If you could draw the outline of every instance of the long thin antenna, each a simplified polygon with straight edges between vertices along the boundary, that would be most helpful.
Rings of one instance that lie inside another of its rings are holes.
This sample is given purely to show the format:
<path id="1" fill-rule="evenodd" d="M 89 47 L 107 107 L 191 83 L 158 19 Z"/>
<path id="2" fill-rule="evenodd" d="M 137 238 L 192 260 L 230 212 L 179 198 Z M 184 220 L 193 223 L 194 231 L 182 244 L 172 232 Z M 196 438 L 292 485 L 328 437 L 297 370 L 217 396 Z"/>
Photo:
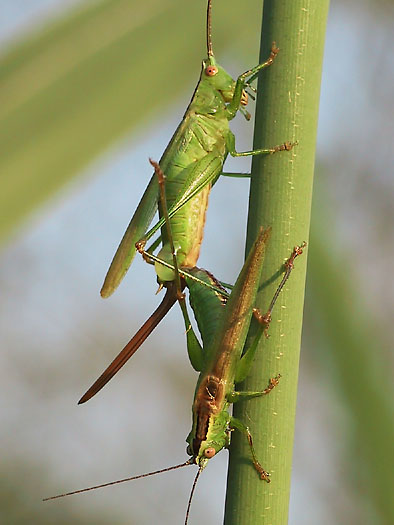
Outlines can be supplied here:
<path id="1" fill-rule="evenodd" d="M 190 512 L 191 503 L 198 479 L 203 469 L 201 468 L 199 468 L 194 480 L 188 502 L 186 513 L 184 525 L 187 525 Z"/>
<path id="2" fill-rule="evenodd" d="M 47 501 L 82 493 L 110 486 L 121 483 L 143 478 L 177 469 L 193 464 L 192 458 L 186 461 L 186 462 L 175 466 L 169 467 L 159 470 L 148 473 L 127 478 L 98 485 L 58 495 L 50 497 L 43 499 L 43 501 Z"/>
<path id="3" fill-rule="evenodd" d="M 206 33 L 207 39 L 207 51 L 208 57 L 209 57 L 213 56 L 212 41 L 212 36 L 211 15 L 211 0 L 208 0 L 207 13 Z"/>

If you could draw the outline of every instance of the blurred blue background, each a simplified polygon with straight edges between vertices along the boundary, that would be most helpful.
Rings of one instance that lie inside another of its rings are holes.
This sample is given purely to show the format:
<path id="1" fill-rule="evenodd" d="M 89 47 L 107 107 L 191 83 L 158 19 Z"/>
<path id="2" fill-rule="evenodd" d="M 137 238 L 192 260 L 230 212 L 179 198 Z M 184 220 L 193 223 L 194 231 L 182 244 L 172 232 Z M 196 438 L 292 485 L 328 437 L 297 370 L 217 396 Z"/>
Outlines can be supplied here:
<path id="1" fill-rule="evenodd" d="M 0 516 L 1 523 L 157 523 L 181 523 L 195 470 L 186 470 L 43 505 L 42 497 L 184 462 L 195 376 L 187 360 L 179 311 L 174 310 L 115 379 L 90 403 L 77 407 L 77 400 L 158 304 L 153 269 L 138 258 L 116 294 L 104 302 L 98 292 L 115 249 L 151 175 L 148 156 L 158 160 L 184 112 L 198 78 L 204 47 L 205 1 L 187 4 L 177 1 L 81 1 L 38 0 L 31 2 L 0 0 L 0 209 L 2 250 L 0 254 L 0 386 L 2 411 L 1 447 Z M 312 232 L 298 403 L 290 518 L 290 525 L 370 523 L 392 523 L 390 460 L 392 456 L 392 395 L 393 281 L 392 276 L 394 195 L 392 157 L 393 117 L 393 1 L 332 1 L 329 15 L 321 97 Z M 249 182 L 230 179 L 219 181 L 211 195 L 205 237 L 199 263 L 227 282 L 234 280 L 242 263 Z M 237 3 L 215 2 L 213 36 L 218 61 L 234 76 L 257 62 L 261 15 L 260 1 L 252 0 L 240 19 Z M 219 455 L 199 480 L 190 522 L 218 523 L 222 521 L 227 461 L 225 453 Z M 240 151 L 252 144 L 252 126 L 240 118 L 233 125 Z M 248 171 L 249 161 L 229 159 L 228 170 Z"/>

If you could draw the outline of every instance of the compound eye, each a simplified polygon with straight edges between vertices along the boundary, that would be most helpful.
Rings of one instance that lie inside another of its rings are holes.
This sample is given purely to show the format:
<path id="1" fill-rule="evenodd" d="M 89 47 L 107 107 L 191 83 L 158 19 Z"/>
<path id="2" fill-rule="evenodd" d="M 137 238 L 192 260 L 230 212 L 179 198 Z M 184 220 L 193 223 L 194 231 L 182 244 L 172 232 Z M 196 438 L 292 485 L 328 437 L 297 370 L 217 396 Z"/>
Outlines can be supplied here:
<path id="1" fill-rule="evenodd" d="M 205 449 L 204 454 L 205 457 L 209 459 L 213 457 L 216 453 L 216 452 L 215 448 L 211 447 Z"/>
<path id="2" fill-rule="evenodd" d="M 205 70 L 205 74 L 210 77 L 212 77 L 216 75 L 218 71 L 218 68 L 216 66 L 210 65 L 208 66 L 207 66 Z"/>

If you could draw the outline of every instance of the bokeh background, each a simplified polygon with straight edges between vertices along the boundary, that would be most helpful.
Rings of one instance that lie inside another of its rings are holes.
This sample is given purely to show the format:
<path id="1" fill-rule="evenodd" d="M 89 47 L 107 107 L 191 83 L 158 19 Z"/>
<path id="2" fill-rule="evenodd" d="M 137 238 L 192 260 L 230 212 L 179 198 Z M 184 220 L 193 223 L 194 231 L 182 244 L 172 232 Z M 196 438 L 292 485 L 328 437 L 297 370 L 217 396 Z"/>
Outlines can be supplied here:
<path id="1" fill-rule="evenodd" d="M 204 30 L 205 2 L 162 1 L 0 0 L 0 287 L 0 397 L 1 401 L 0 522 L 7 524 L 37 523 L 118 524 L 182 523 L 194 471 L 186 469 L 126 485 L 45 504 L 42 497 L 172 465 L 185 460 L 185 439 L 190 429 L 190 410 L 196 376 L 187 360 L 180 314 L 175 308 L 119 375 L 93 401 L 77 407 L 77 400 L 158 304 L 153 268 L 137 259 L 115 296 L 103 302 L 98 291 L 113 254 L 151 174 L 148 157 L 159 158 L 182 115 L 196 83 L 205 51 Z M 381 0 L 331 0 L 322 84 L 312 228 L 302 349 L 290 515 L 290 525 L 341 524 L 394 524 L 392 496 L 393 424 L 393 280 L 392 276 L 394 195 L 392 154 L 393 134 L 393 2 Z M 242 263 L 246 222 L 248 181 L 220 180 L 212 193 L 200 263 L 227 282 L 234 279 Z M 214 46 L 220 62 L 234 76 L 257 62 L 262 2 L 251 0 L 243 4 L 217 1 L 214 5 Z M 220 523 L 223 515 L 227 454 L 222 452 L 200 479 L 192 510 L 191 523 Z M 252 125 L 237 117 L 234 127 L 240 151 L 252 143 Z M 248 170 L 248 161 L 229 160 L 228 170 Z"/>

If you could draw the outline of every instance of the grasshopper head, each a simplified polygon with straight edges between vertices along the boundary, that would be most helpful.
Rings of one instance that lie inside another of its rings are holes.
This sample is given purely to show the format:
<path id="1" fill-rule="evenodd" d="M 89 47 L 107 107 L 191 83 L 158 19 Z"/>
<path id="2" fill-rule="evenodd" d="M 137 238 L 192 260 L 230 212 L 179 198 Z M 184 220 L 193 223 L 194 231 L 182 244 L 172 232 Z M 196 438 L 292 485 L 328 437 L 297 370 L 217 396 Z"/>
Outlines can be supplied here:
<path id="1" fill-rule="evenodd" d="M 202 78 L 220 93 L 226 103 L 230 102 L 232 100 L 236 83 L 233 79 L 216 61 L 213 54 L 203 61 L 202 68 Z M 241 103 L 244 107 L 248 102 L 248 96 L 244 89 L 242 93 Z"/>
<path id="2" fill-rule="evenodd" d="M 210 459 L 212 458 L 223 448 L 220 444 L 211 442 L 205 441 L 200 446 L 198 451 L 193 451 L 190 445 L 187 448 L 187 453 L 193 456 L 194 463 L 198 465 L 202 471 L 207 465 Z"/>
<path id="3" fill-rule="evenodd" d="M 187 454 L 191 455 L 194 463 L 198 465 L 200 469 L 204 469 L 210 460 L 211 459 L 224 448 L 229 447 L 230 437 L 227 428 L 228 413 L 225 410 L 216 417 L 211 419 L 204 440 L 194 434 L 196 433 L 192 431 L 187 438 L 188 445 L 187 450 Z"/>

